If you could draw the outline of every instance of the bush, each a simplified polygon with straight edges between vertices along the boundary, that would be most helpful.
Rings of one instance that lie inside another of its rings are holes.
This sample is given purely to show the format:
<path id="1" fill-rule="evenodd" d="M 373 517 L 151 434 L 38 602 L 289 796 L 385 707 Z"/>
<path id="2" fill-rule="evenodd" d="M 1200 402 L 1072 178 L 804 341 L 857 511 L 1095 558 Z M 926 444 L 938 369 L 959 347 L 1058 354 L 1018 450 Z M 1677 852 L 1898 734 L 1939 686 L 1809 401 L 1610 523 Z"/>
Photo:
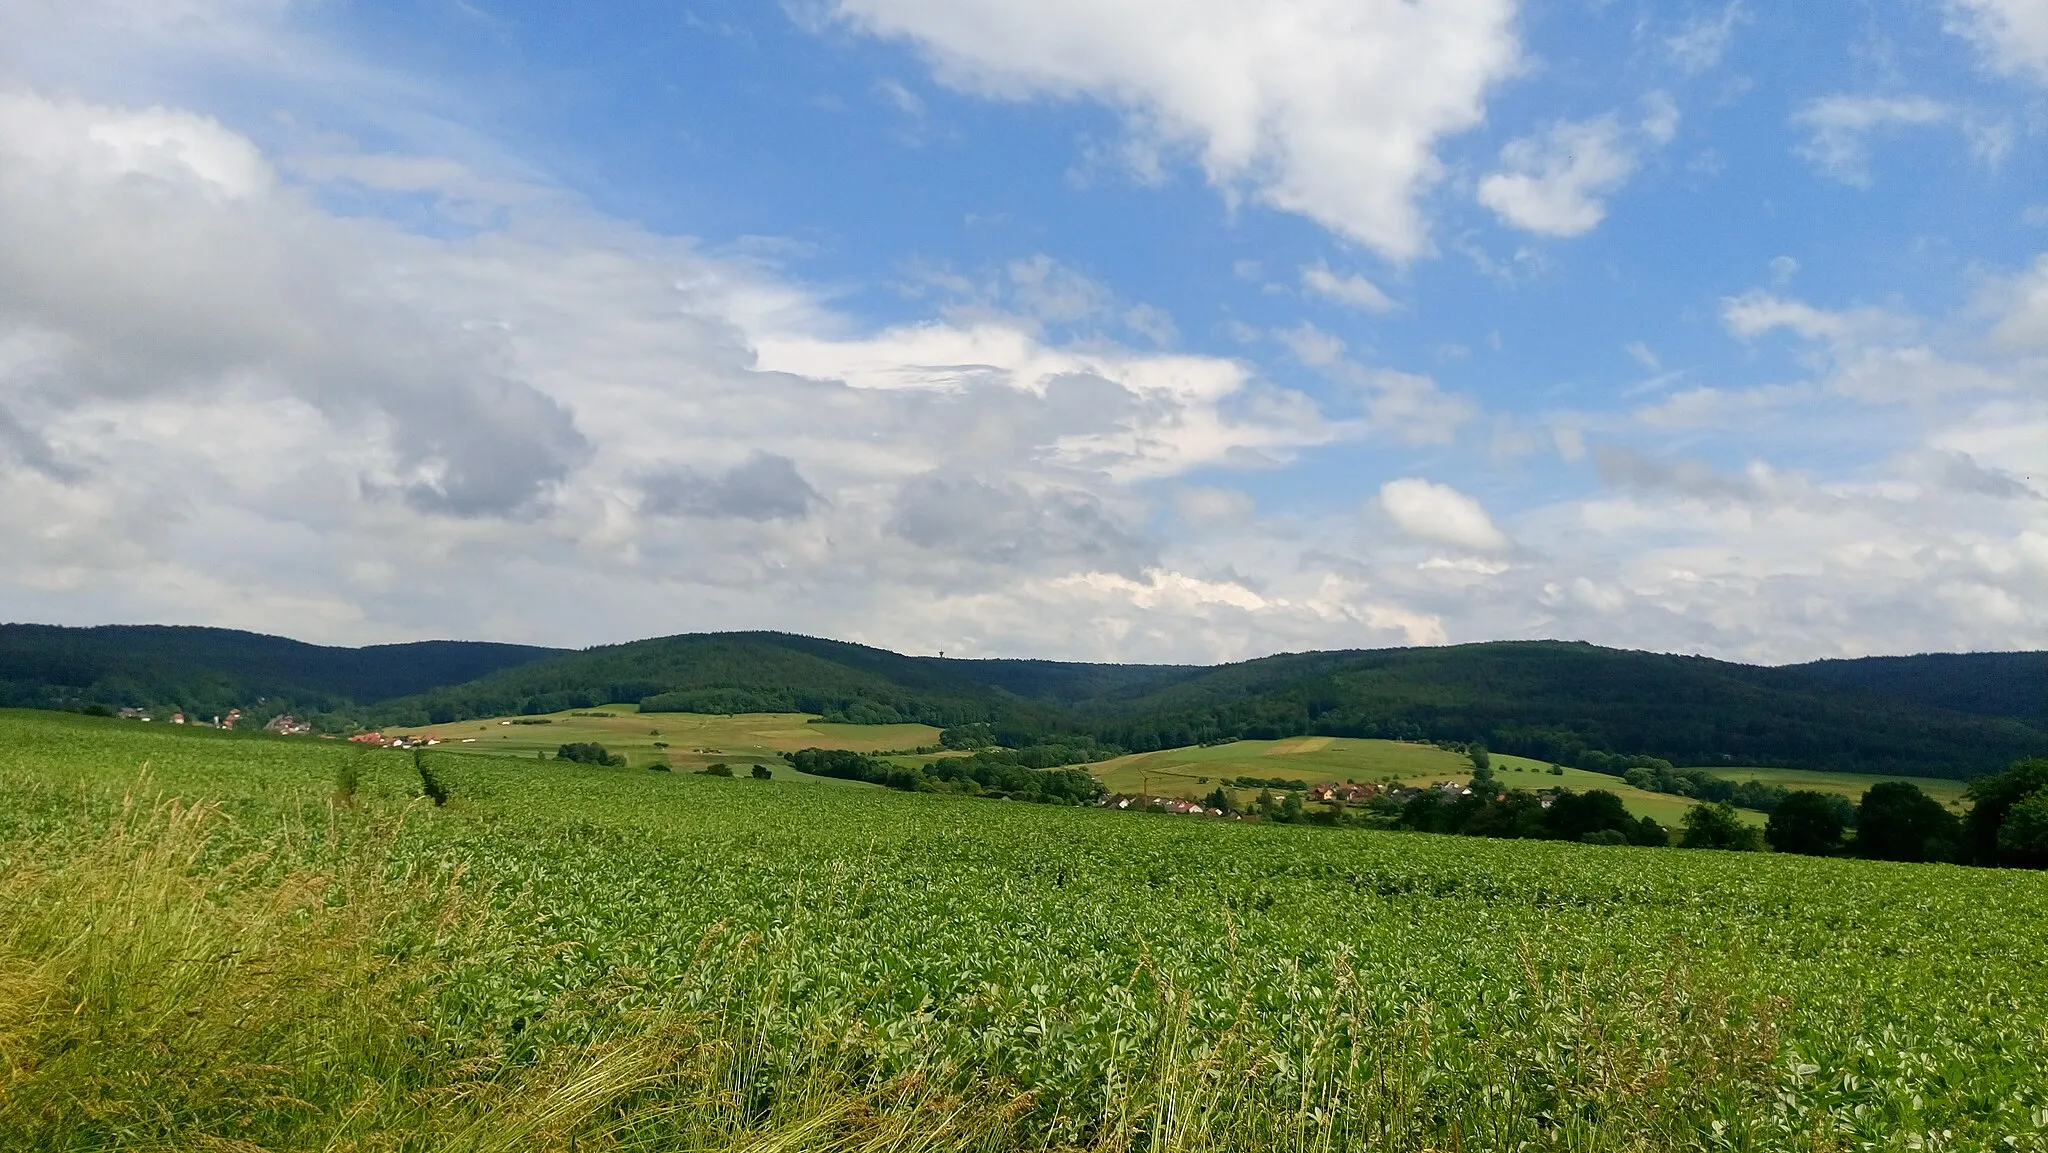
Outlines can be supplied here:
<path id="1" fill-rule="evenodd" d="M 753 764 L 751 771 L 751 775 L 753 779 L 760 780 L 767 780 L 772 779 L 773 773 L 767 766 L 760 764 Z"/>
<path id="2" fill-rule="evenodd" d="M 699 775 L 706 775 L 716 777 L 729 778 L 733 776 L 732 769 L 725 763 L 714 763 L 699 772 Z"/>
<path id="3" fill-rule="evenodd" d="M 1774 809 L 1766 826 L 1765 838 L 1774 850 L 1780 852 L 1824 856 L 1839 853 L 1844 847 L 1848 829 L 1855 817 L 1855 807 L 1843 797 L 1806 790 L 1790 792 Z"/>
<path id="4" fill-rule="evenodd" d="M 2001 860 L 2008 864 L 2034 868 L 2048 868 L 2048 791 L 2037 792 L 2013 807 L 1999 827 L 1996 845 Z"/>
<path id="5" fill-rule="evenodd" d="M 2042 867 L 2042 862 L 2006 847 L 2008 843 L 2019 844 L 2031 835 L 2023 831 L 2007 835 L 2005 827 L 2029 799 L 2048 794 L 2048 758 L 2019 761 L 2005 772 L 1979 779 L 1970 785 L 1968 794 L 1973 806 L 1963 823 L 1963 839 L 1967 855 L 1971 863 L 2021 865 L 2033 862 L 2033 867 Z"/>
<path id="6" fill-rule="evenodd" d="M 1684 817 L 1684 832 L 1680 841 L 1680 847 L 1744 851 L 1757 851 L 1764 846 L 1760 831 L 1743 823 L 1735 808 L 1726 802 L 1716 802 L 1711 804 L 1695 805 Z"/>
<path id="7" fill-rule="evenodd" d="M 627 759 L 622 755 L 611 754 L 603 744 L 592 742 L 576 742 L 559 745 L 554 759 L 568 762 L 605 766 L 623 766 Z"/>

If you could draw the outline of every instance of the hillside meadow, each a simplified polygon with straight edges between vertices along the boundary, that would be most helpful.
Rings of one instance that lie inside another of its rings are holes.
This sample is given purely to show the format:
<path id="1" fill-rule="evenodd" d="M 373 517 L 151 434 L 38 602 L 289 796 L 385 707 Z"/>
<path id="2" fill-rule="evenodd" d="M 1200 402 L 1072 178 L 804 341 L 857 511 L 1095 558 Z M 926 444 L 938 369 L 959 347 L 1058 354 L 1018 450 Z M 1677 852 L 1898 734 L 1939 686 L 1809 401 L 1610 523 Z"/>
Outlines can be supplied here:
<path id="1" fill-rule="evenodd" d="M 695 771 L 716 762 L 745 767 L 760 762 L 788 774 L 781 754 L 811 747 L 840 748 L 872 753 L 937 746 L 941 730 L 923 724 L 861 725 L 820 722 L 813 713 L 763 713 L 724 715 L 681 713 L 640 713 L 637 705 L 627 703 L 542 714 L 499 717 L 423 726 L 400 726 L 383 730 L 389 734 L 442 740 L 442 751 L 530 757 L 572 742 L 596 742 L 627 757 L 631 766 L 665 765 L 679 771 Z"/>
<path id="2" fill-rule="evenodd" d="M 359 750 L 338 743 L 186 732 L 55 714 L 0 712 L 0 1135 L 15 1149 L 460 1150 L 1647 1150 L 2048 1149 L 2048 873 L 1254 825 L 484 756 Z"/>
<path id="3" fill-rule="evenodd" d="M 1754 780 L 1792 790 L 1810 790 L 1857 800 L 1872 786 L 1887 781 L 1907 781 L 1953 811 L 1962 812 L 1967 808 L 1965 798 L 1968 782 L 1949 779 L 1832 772 L 1770 767 L 1731 767 L 1708 769 L 1712 775 L 1734 782 Z"/>

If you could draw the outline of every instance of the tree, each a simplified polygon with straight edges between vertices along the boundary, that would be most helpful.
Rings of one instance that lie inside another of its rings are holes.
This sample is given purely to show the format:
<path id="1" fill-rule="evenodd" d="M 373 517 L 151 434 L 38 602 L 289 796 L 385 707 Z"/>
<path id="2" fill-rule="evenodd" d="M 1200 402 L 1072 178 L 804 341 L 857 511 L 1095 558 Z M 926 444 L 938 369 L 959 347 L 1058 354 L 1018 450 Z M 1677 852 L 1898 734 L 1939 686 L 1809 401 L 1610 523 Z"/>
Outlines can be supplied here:
<path id="1" fill-rule="evenodd" d="M 1545 817 L 1551 835 L 1559 839 L 1582 840 L 1593 833 L 1610 832 L 1621 833 L 1627 839 L 1627 829 L 1633 822 L 1619 797 L 1603 790 L 1592 790 L 1581 794 L 1565 792 L 1555 795 Z"/>
<path id="2" fill-rule="evenodd" d="M 1807 790 L 1790 792 L 1774 809 L 1766 826 L 1765 838 L 1773 849 L 1779 852 L 1824 856 L 1839 853 L 1844 846 L 1848 827 L 1855 814 L 1853 805 L 1843 797 Z"/>
<path id="3" fill-rule="evenodd" d="M 731 768 L 726 763 L 714 763 L 699 771 L 701 775 L 729 778 L 733 776 Z"/>
<path id="4" fill-rule="evenodd" d="M 1680 843 L 1681 847 L 1749 851 L 1762 848 L 1762 839 L 1758 830 L 1743 823 L 1736 809 L 1725 802 L 1693 806 L 1684 817 L 1684 831 Z"/>
<path id="5" fill-rule="evenodd" d="M 1289 791 L 1281 803 L 1280 810 L 1277 819 L 1282 822 L 1291 823 L 1301 821 L 1303 812 L 1303 806 L 1300 791 Z"/>
<path id="6" fill-rule="evenodd" d="M 603 744 L 592 742 L 575 742 L 560 745 L 555 755 L 556 760 L 603 766 L 623 766 L 627 759 L 621 754 L 611 754 Z"/>
<path id="7" fill-rule="evenodd" d="M 2004 772 L 1979 779 L 1971 784 L 1966 792 L 1973 806 L 1963 822 L 1963 840 L 1967 859 L 1978 864 L 2020 863 L 2009 859 L 2002 845 L 2004 825 L 2013 811 L 2030 798 L 2048 792 L 2048 759 L 2034 758 L 2017 762 Z"/>
<path id="8" fill-rule="evenodd" d="M 1874 785 L 1864 794 L 1857 813 L 1858 832 L 1852 847 L 1856 855 L 1874 859 L 1901 861 L 1927 861 L 1952 859 L 1958 847 L 1960 824 L 1944 807 L 1910 782 L 1890 781 Z"/>
<path id="9" fill-rule="evenodd" d="M 2000 859 L 2007 864 L 2033 868 L 2048 868 L 2048 789 L 2035 793 L 2012 808 L 2000 826 L 1996 846 Z"/>
<path id="10" fill-rule="evenodd" d="M 1228 791 L 1219 785 L 1202 800 L 1205 807 L 1221 811 L 1225 813 L 1232 813 L 1236 811 L 1236 807 Z"/>
<path id="11" fill-rule="evenodd" d="M 752 778 L 758 780 L 765 780 L 772 779 L 773 773 L 767 766 L 760 764 L 753 764 L 751 772 Z"/>
<path id="12" fill-rule="evenodd" d="M 1468 747 L 1467 755 L 1473 766 L 1475 777 L 1483 774 L 1490 777 L 1492 773 L 1490 754 L 1486 747 L 1480 744 L 1473 744 Z"/>

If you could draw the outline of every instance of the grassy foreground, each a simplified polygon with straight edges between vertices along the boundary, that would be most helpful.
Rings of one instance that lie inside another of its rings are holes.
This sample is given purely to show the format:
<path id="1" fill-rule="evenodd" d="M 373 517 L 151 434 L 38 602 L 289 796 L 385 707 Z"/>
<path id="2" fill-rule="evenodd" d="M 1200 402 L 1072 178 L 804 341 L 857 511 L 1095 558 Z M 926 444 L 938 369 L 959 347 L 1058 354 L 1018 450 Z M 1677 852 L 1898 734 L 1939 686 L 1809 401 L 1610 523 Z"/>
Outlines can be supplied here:
<path id="1" fill-rule="evenodd" d="M 1261 826 L 481 757 L 428 756 L 440 808 L 406 754 L 158 730 L 45 714 L 0 713 L 0 1145 L 10 1149 L 953 1150 L 2048 1149 L 2048 874 Z"/>

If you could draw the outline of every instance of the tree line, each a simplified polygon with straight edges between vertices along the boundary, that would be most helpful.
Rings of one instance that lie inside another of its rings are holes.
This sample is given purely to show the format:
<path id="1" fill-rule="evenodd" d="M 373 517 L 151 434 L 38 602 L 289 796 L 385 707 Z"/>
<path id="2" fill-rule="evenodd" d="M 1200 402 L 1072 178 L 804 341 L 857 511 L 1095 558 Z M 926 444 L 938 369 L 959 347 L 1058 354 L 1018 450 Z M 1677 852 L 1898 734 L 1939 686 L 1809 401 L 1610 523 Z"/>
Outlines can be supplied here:
<path id="1" fill-rule="evenodd" d="M 854 751 L 813 748 L 782 754 L 791 767 L 808 774 L 871 783 L 908 792 L 945 792 L 997 797 L 1030 802 L 1072 805 L 1091 802 L 1103 796 L 1103 785 L 1084 769 L 1056 767 L 1040 768 L 1024 763 L 1018 753 L 1008 750 L 983 750 L 966 756 L 937 759 L 918 765 L 907 765 Z"/>
<path id="2" fill-rule="evenodd" d="M 1481 754 L 1474 754 L 1475 773 L 1469 789 L 1452 793 L 1431 789 L 1403 799 L 1384 794 L 1360 804 L 1309 806 L 1298 792 L 1263 789 L 1242 814 L 1273 822 L 1370 827 L 1499 838 L 1568 840 L 1593 843 L 1778 852 L 1908 862 L 1944 862 L 1991 867 L 2048 868 L 2048 759 L 2031 758 L 1971 783 L 1964 795 L 1970 809 L 1959 817 L 1910 781 L 1873 784 L 1858 800 L 1812 790 L 1782 790 L 1763 829 L 1747 823 L 1727 799 L 1692 806 L 1674 831 L 1648 817 L 1631 817 L 1618 797 L 1604 790 L 1504 789 Z M 1229 790 L 1218 786 L 1203 803 L 1233 814 L 1241 809 Z"/>

